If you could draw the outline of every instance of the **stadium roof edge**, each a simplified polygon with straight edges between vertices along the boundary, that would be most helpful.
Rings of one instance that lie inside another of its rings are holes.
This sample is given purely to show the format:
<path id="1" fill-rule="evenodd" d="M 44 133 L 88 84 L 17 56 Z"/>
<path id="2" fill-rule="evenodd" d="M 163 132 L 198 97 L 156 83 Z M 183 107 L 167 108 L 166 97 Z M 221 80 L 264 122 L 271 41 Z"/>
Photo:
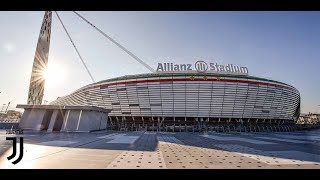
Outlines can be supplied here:
<path id="1" fill-rule="evenodd" d="M 250 79 L 266 81 L 270 82 L 277 83 L 294 88 L 295 90 L 296 88 L 291 85 L 281 82 L 264 78 L 260 78 L 260 77 L 245 75 L 235 74 L 231 74 L 211 73 L 190 73 L 182 72 L 180 73 L 146 73 L 131 75 L 126 75 L 108 79 L 89 84 L 81 88 L 80 89 L 97 84 L 114 81 L 126 80 L 146 77 L 144 78 L 153 77 L 159 77 L 178 76 L 187 76 L 185 75 L 192 76 L 190 75 L 199 76 L 203 76 L 205 75 L 210 77 L 211 76 L 225 77 L 238 78 Z"/>

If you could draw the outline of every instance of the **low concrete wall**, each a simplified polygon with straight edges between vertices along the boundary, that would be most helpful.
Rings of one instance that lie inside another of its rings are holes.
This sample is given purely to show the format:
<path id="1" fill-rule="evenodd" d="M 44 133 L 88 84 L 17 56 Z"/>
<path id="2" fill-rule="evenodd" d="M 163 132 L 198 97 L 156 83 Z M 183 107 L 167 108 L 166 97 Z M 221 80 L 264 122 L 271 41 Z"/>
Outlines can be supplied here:
<path id="1" fill-rule="evenodd" d="M 99 130 L 103 129 L 106 129 L 107 127 L 107 125 L 108 115 L 104 113 L 98 112 L 94 112 L 83 111 L 82 114 L 79 124 L 78 129 L 76 130 L 81 131 L 86 131 L 88 126 L 91 129 Z M 96 119 L 96 121 L 92 122 L 91 119 Z"/>
<path id="2" fill-rule="evenodd" d="M 44 130 L 48 132 L 56 131 L 71 132 L 87 132 L 106 129 L 107 127 L 108 113 L 111 111 L 109 110 L 96 107 L 84 106 L 63 106 L 37 105 L 20 105 L 19 107 L 25 108 L 24 114 L 22 115 L 19 126 L 19 129 L 40 131 Z M 52 114 L 49 113 L 51 110 Z"/>
<path id="3" fill-rule="evenodd" d="M 57 110 L 53 112 L 50 122 L 49 126 L 47 131 L 50 132 L 52 132 L 57 119 L 57 118 L 59 111 L 60 110 Z"/>
<path id="4" fill-rule="evenodd" d="M 41 128 L 42 121 L 46 111 L 42 109 L 26 109 L 23 114 L 20 120 L 19 127 L 19 128 L 27 130 L 34 130 L 39 131 Z"/>
<path id="5" fill-rule="evenodd" d="M 83 110 L 77 111 L 79 110 L 68 110 L 67 114 L 65 117 L 63 127 L 61 131 L 72 132 L 88 132 L 98 130 L 106 129 L 107 127 L 107 120 L 108 116 L 106 113 L 91 111 Z"/>
<path id="6" fill-rule="evenodd" d="M 82 111 L 78 110 L 69 110 L 68 109 L 67 114 L 65 117 L 62 131 L 76 131 L 77 129 L 77 124 L 79 120 L 80 112 Z"/>

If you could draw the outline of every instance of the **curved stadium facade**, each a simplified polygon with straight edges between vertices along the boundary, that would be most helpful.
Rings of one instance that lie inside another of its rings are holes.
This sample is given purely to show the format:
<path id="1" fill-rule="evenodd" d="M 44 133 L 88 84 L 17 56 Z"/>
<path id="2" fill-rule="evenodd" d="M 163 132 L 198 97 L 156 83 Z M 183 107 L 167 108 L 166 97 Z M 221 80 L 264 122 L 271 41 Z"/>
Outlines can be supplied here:
<path id="1" fill-rule="evenodd" d="M 96 106 L 111 109 L 108 121 L 108 127 L 115 129 L 135 130 L 142 129 L 152 130 L 181 131 L 190 131 L 212 128 L 232 131 L 243 130 L 247 131 L 276 130 L 281 126 L 282 130 L 286 130 L 287 125 L 293 124 L 300 114 L 300 96 L 299 91 L 292 86 L 281 82 L 245 75 L 218 74 L 212 73 L 192 73 L 184 72 L 182 73 L 154 73 L 123 76 L 102 81 L 82 87 L 69 95 L 59 98 L 49 104 L 55 105 L 85 105 Z"/>

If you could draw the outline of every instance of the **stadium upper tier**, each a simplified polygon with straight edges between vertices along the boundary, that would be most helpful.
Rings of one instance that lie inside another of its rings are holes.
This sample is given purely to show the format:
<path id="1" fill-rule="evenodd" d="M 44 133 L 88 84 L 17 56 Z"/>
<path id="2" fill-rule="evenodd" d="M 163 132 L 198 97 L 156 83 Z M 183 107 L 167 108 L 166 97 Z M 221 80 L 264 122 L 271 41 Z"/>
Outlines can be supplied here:
<path id="1" fill-rule="evenodd" d="M 239 75 L 208 73 L 201 73 L 185 72 L 183 73 L 153 73 L 123 76 L 102 81 L 85 86 L 68 95 L 61 97 L 49 104 L 56 105 L 92 105 L 112 109 L 109 117 L 166 117 L 170 118 L 175 117 L 186 118 L 218 118 L 241 119 L 271 119 L 294 120 L 299 116 L 300 110 L 300 95 L 298 90 L 292 86 L 284 83 L 272 80 L 244 75 Z"/>

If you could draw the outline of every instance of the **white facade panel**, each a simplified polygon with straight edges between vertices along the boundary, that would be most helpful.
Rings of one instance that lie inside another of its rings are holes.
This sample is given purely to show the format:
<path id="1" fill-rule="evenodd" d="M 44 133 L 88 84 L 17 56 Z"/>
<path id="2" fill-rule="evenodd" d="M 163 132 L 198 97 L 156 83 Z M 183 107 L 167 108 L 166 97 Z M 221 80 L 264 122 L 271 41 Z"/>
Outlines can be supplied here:
<path id="1" fill-rule="evenodd" d="M 300 104 L 300 96 L 298 91 L 294 88 L 282 83 L 269 80 L 264 80 L 260 78 L 246 77 L 232 77 L 219 75 L 221 80 L 216 80 L 216 75 L 212 75 L 208 74 L 209 79 L 204 81 L 203 76 L 193 76 L 197 79 L 192 80 L 192 74 L 180 75 L 145 74 L 145 78 L 143 75 L 132 76 L 135 78 L 126 77 L 120 78 L 116 81 L 108 80 L 98 83 L 104 86 L 100 89 L 99 87 L 86 90 L 79 90 L 69 95 L 59 98 L 50 104 L 69 105 L 91 105 L 112 108 L 111 116 L 144 116 L 157 117 L 161 116 L 166 117 L 198 117 L 249 118 L 272 119 L 285 118 L 292 119 Z M 108 83 L 118 83 L 115 85 L 106 86 Z M 228 80 L 233 81 L 239 80 L 239 82 L 223 82 Z M 91 88 L 89 84 L 86 88 Z M 265 83 L 260 85 L 256 83 Z"/>

